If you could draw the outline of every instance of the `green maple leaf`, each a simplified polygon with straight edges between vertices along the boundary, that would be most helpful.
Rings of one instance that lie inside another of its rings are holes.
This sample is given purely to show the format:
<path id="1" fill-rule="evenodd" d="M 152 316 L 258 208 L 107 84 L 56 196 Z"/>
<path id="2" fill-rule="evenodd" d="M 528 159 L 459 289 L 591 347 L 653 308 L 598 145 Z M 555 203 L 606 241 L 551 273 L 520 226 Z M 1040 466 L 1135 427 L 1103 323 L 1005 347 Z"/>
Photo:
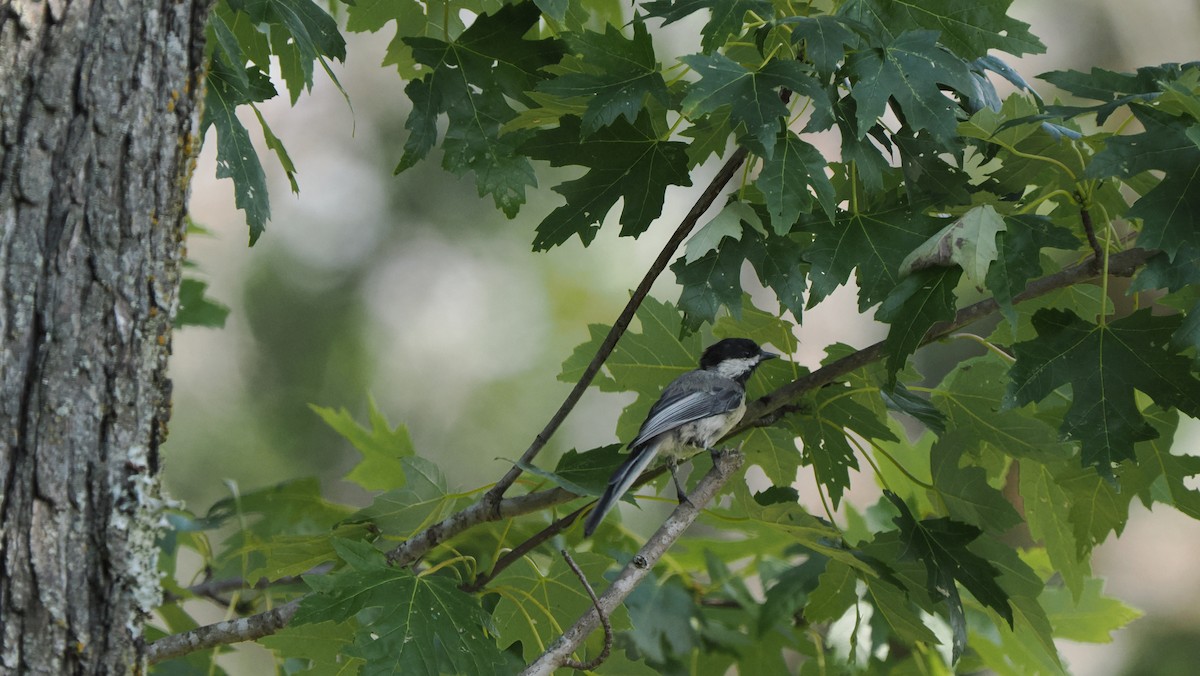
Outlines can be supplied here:
<path id="1" fill-rule="evenodd" d="M 932 268 L 913 273 L 900 282 L 882 303 L 875 315 L 875 319 L 892 324 L 885 342 L 889 387 L 895 383 L 896 373 L 903 368 L 908 357 L 916 350 L 930 328 L 936 323 L 953 319 L 956 309 L 956 300 L 954 289 L 962 274 L 961 268 Z"/>
<path id="2" fill-rule="evenodd" d="M 1083 561 L 1094 546 L 1104 542 L 1110 532 L 1120 536 L 1128 521 L 1130 504 L 1142 486 L 1132 485 L 1141 479 L 1132 462 L 1127 461 L 1118 466 L 1117 473 L 1121 479 L 1120 485 L 1101 475 L 1093 468 L 1077 465 L 1055 472 L 1055 479 L 1067 494 L 1071 507 L 1068 515 L 1076 543 L 1078 557 Z"/>
<path id="3" fill-rule="evenodd" d="M 448 515 L 457 503 L 457 498 L 449 492 L 445 478 L 438 466 L 427 460 L 414 456 L 400 458 L 399 462 L 405 478 L 404 487 L 388 491 L 376 497 L 372 503 L 346 519 L 350 523 L 370 522 L 380 531 L 393 538 L 407 538 L 429 525 Z"/>
<path id="4" fill-rule="evenodd" d="M 581 496 L 585 495 L 598 497 L 602 495 L 613 472 L 627 457 L 622 453 L 623 444 L 611 444 L 582 453 L 571 449 L 562 456 L 554 471 L 545 470 L 533 465 L 518 460 L 514 463 L 527 473 L 545 478 L 564 489 Z"/>
<path id="5" fill-rule="evenodd" d="M 1039 337 L 1013 346 L 1017 359 L 1010 374 L 1011 380 L 1006 402 L 1013 407 L 1044 399 L 1061 386 L 1071 384 L 1073 395 L 1060 429 L 1064 437 L 1081 441 L 1083 464 L 1093 466 L 1104 476 L 1111 476 L 1114 464 L 1134 457 L 1134 443 L 1155 438 L 1158 434 L 1148 423 L 1135 401 L 1135 392 L 1142 392 L 1164 408 L 1175 407 L 1192 417 L 1200 416 L 1200 384 L 1191 375 L 1191 361 L 1173 348 L 1170 338 L 1181 322 L 1180 316 L 1154 316 L 1147 308 L 1105 325 L 1092 324 L 1065 310 L 1039 310 L 1032 320 Z"/>
<path id="6" fill-rule="evenodd" d="M 1069 230 L 1053 224 L 1049 219 L 1031 214 L 1005 216 L 1005 229 L 996 235 L 997 257 L 988 268 L 984 281 L 1014 330 L 1017 324 L 1017 317 L 1012 298 L 1024 290 L 1028 281 L 1042 273 L 1040 250 L 1044 248 L 1074 250 L 1080 242 Z"/>
<path id="7" fill-rule="evenodd" d="M 792 42 L 798 44 L 802 43 L 804 47 L 804 55 L 822 75 L 831 75 L 845 57 L 846 46 L 856 46 L 859 42 L 858 36 L 844 25 L 838 17 L 827 15 L 819 15 L 811 17 L 791 17 L 783 21 L 793 25 Z"/>
<path id="8" fill-rule="evenodd" d="M 232 10 L 246 13 L 255 24 L 270 24 L 272 33 L 271 41 L 273 50 L 280 56 L 281 74 L 287 83 L 292 103 L 295 104 L 301 91 L 312 88 L 315 63 L 320 62 L 337 86 L 341 88 L 325 61 L 328 57 L 344 62 L 346 55 L 346 45 L 338 29 L 337 22 L 323 9 L 311 0 L 230 0 L 229 5 Z"/>
<path id="9" fill-rule="evenodd" d="M 1186 485 L 1195 475 L 1200 474 L 1200 456 L 1171 453 L 1172 442 L 1178 423 L 1178 413 L 1168 413 L 1156 408 L 1146 412 L 1150 422 L 1159 433 L 1159 438 L 1137 444 L 1135 450 L 1141 482 L 1150 486 L 1143 496 L 1143 502 L 1149 507 L 1152 500 L 1173 506 L 1181 512 L 1195 519 L 1200 519 L 1200 491 L 1191 489 Z"/>
<path id="10" fill-rule="evenodd" d="M 532 661 L 561 633 L 562 629 L 580 615 L 592 608 L 592 602 L 579 583 L 579 579 L 561 557 L 552 557 L 547 570 L 543 571 L 530 557 L 524 557 L 505 570 L 490 583 L 488 588 L 501 596 L 491 618 L 496 625 L 505 628 L 500 641 L 506 646 L 520 641 L 523 649 L 523 659 Z M 609 556 L 588 552 L 578 552 L 571 555 L 587 579 L 600 579 L 612 562 Z M 619 612 L 614 623 L 617 630 L 628 629 L 629 621 L 623 612 Z"/>
<path id="11" fill-rule="evenodd" d="M 884 299 L 901 280 L 900 264 L 909 253 L 945 225 L 945 221 L 931 217 L 902 205 L 894 205 L 867 212 L 840 212 L 835 220 L 822 219 L 819 215 L 800 219 L 815 237 L 804 257 L 812 264 L 809 308 L 819 302 L 847 281 L 852 271 L 857 271 L 856 278 L 859 288 L 859 308 L 861 312 Z"/>
<path id="12" fill-rule="evenodd" d="M 850 484 L 849 469 L 859 470 L 854 451 L 846 437 L 846 430 L 826 420 L 805 418 L 796 425 L 796 429 L 803 441 L 804 458 L 811 464 L 818 481 L 828 494 L 834 509 L 838 506 L 845 490 Z"/>
<path id="13" fill-rule="evenodd" d="M 898 441 L 881 417 L 847 395 L 845 387 L 822 388 L 815 396 L 811 406 L 811 412 L 794 421 L 794 429 L 803 441 L 804 458 L 813 468 L 819 481 L 828 493 L 833 505 L 837 507 L 845 490 L 850 484 L 849 469 L 859 470 L 856 456 L 846 436 L 849 430 L 864 438 L 892 441 Z"/>
<path id="14" fill-rule="evenodd" d="M 659 71 L 651 39 L 642 21 L 633 21 L 633 39 L 627 39 L 609 23 L 604 34 L 593 32 L 569 33 L 562 36 L 572 53 L 582 56 L 587 72 L 566 74 L 538 84 L 539 91 L 563 97 L 585 97 L 588 107 L 582 117 L 582 132 L 586 136 L 622 117 L 630 123 L 635 122 L 647 97 L 654 98 L 665 107 L 669 102 L 666 85 Z"/>
<path id="15" fill-rule="evenodd" d="M 1195 129 L 1194 120 L 1172 117 L 1138 105 L 1133 111 L 1146 130 L 1138 135 L 1110 137 L 1104 150 L 1096 156 L 1088 169 L 1089 175 L 1130 177 L 1148 170 L 1162 170 L 1166 175 L 1155 187 L 1135 202 L 1129 212 L 1130 217 L 1143 219 L 1143 228 L 1137 240 L 1141 247 L 1164 250 L 1172 260 L 1183 247 L 1200 247 L 1200 231 L 1194 225 L 1200 218 L 1200 148 L 1188 132 Z"/>
<path id="16" fill-rule="evenodd" d="M 618 200 L 623 199 L 621 236 L 640 236 L 661 213 L 665 192 L 669 185 L 691 186 L 685 144 L 660 139 L 645 112 L 632 124 L 620 118 L 585 139 L 579 118 L 565 117 L 557 129 L 540 131 L 520 149 L 531 158 L 548 160 L 552 166 L 583 165 L 590 169 L 583 177 L 557 185 L 554 190 L 566 198 L 567 203 L 556 209 L 539 224 L 534 242 L 534 249 L 543 250 L 563 243 L 577 234 L 585 245 L 591 242 L 599 228 L 599 223 Z"/>
<path id="17" fill-rule="evenodd" d="M 427 19 L 425 7 L 415 0 L 360 0 L 346 7 L 346 29 L 351 32 L 376 32 L 384 28 L 387 23 L 394 21 L 396 26 L 396 34 L 388 45 L 382 65 L 394 65 L 399 75 L 406 80 L 416 79 L 423 75 L 417 68 L 411 49 L 402 38 L 415 36 L 440 37 L 445 34 L 434 28 L 438 22 Z"/>
<path id="18" fill-rule="evenodd" d="M 255 641 L 273 652 L 279 662 L 294 660 L 309 664 L 307 670 L 300 672 L 308 676 L 344 676 L 357 673 L 364 660 L 350 657 L 344 653 L 353 644 L 354 623 L 317 622 L 303 625 L 292 624 L 283 628 L 277 633 L 260 638 Z M 210 662 L 212 657 L 205 656 Z"/>
<path id="19" fill-rule="evenodd" d="M 857 20 L 886 35 L 895 36 L 907 31 L 923 29 L 940 32 L 940 42 L 965 60 L 986 56 L 990 49 L 999 49 L 1014 55 L 1044 53 L 1046 48 L 1037 37 L 1029 33 L 1029 25 L 1008 16 L 1007 11 L 1013 0 L 982 0 L 965 4 L 956 0 L 853 0 L 839 8 L 839 14 Z"/>
<path id="20" fill-rule="evenodd" d="M 858 600 L 857 587 L 859 576 L 853 568 L 834 560 L 827 560 L 825 571 L 819 576 L 817 586 L 808 596 L 807 603 L 804 607 L 804 617 L 815 624 L 837 620 Z"/>
<path id="21" fill-rule="evenodd" d="M 968 546 L 982 534 L 981 530 L 971 525 L 944 518 L 916 520 L 906 503 L 888 490 L 884 493 L 901 514 L 893 519 L 900 531 L 901 540 L 910 547 L 909 555 L 924 563 L 927 571 L 926 590 L 933 599 L 946 599 L 953 595 L 953 581 L 957 580 L 982 604 L 994 610 L 1012 626 L 1013 614 L 1008 595 L 997 582 L 1000 572 L 988 560 L 969 550 Z"/>
<path id="22" fill-rule="evenodd" d="M 264 89 L 255 87 L 250 75 L 252 70 L 233 66 L 221 55 L 215 54 L 209 65 L 204 107 L 200 127 L 201 137 L 211 125 L 216 128 L 217 138 L 216 177 L 234 180 L 236 206 L 245 212 L 249 231 L 249 241 L 252 246 L 264 230 L 271 215 L 265 173 L 248 132 L 237 117 L 236 110 L 240 105 L 274 96 L 274 88 L 268 94 Z"/>
<path id="23" fill-rule="evenodd" d="M 1027 521 L 1032 536 L 1043 542 L 1051 563 L 1073 595 L 1078 599 L 1083 590 L 1084 581 L 1090 572 L 1087 560 L 1080 556 L 1080 550 L 1069 516 L 1071 504 L 1070 494 L 1058 483 L 1048 466 L 1030 461 L 1021 463 L 1019 484 Z"/>
<path id="24" fill-rule="evenodd" d="M 179 292 L 179 305 L 175 320 L 175 327 L 190 326 L 201 326 L 215 328 L 223 328 L 227 317 L 230 311 L 229 307 L 205 295 L 205 291 L 208 286 L 206 282 L 186 276 L 181 280 Z"/>
<path id="25" fill-rule="evenodd" d="M 390 489 L 404 486 L 405 474 L 400 458 L 414 456 L 415 452 L 407 427 L 402 424 L 392 427 L 371 398 L 368 411 L 371 428 L 367 428 L 359 425 L 345 408 L 337 409 L 309 405 L 325 422 L 347 440 L 363 455 L 363 459 L 345 478 L 358 484 L 367 490 Z"/>
<path id="26" fill-rule="evenodd" d="M 1130 292 L 1164 289 L 1170 292 L 1176 292 L 1190 285 L 1200 285 L 1200 247 L 1185 245 L 1175 255 L 1174 261 L 1164 253 L 1156 254 L 1147 261 L 1130 286 Z"/>
<path id="27" fill-rule="evenodd" d="M 513 672 L 512 658 L 495 646 L 493 619 L 480 605 L 477 598 L 459 590 L 457 581 L 439 575 L 417 575 L 407 569 L 388 566 L 383 554 L 367 543 L 339 540 L 333 544 L 339 555 L 350 564 L 346 569 L 323 576 L 305 577 L 314 592 L 305 598 L 290 624 L 297 626 L 325 621 L 344 622 L 358 616 L 359 623 L 349 655 L 365 660 L 361 674 L 425 673 L 506 674 Z M 358 614 L 365 609 L 375 609 L 368 621 Z"/>
<path id="28" fill-rule="evenodd" d="M 1193 62 L 1185 64 L 1171 63 L 1140 68 L 1134 73 L 1120 73 L 1094 67 L 1089 73 L 1074 71 L 1054 71 L 1037 76 L 1065 91 L 1083 98 L 1098 100 L 1104 102 L 1094 106 L 1074 106 L 1052 105 L 1045 107 L 1048 114 L 1067 117 L 1095 112 L 1098 124 L 1103 124 L 1114 111 L 1121 107 L 1132 103 L 1153 101 L 1160 102 L 1165 92 L 1176 97 L 1180 92 L 1172 84 L 1193 76 L 1200 62 Z M 1194 100 L 1194 96 L 1189 93 L 1185 98 Z"/>
<path id="29" fill-rule="evenodd" d="M 993 356 L 986 356 L 964 361 L 948 374 L 943 382 L 933 393 L 932 400 L 946 415 L 949 429 L 967 431 L 972 435 L 970 442 L 975 448 L 985 444 L 1010 456 L 1046 462 L 1061 460 L 1071 456 L 1073 449 L 1058 440 L 1055 429 L 1038 418 L 1019 411 L 1004 410 L 1003 402 L 1008 382 L 1008 365 Z"/>
<path id="30" fill-rule="evenodd" d="M 1055 630 L 1055 635 L 1068 640 L 1093 643 L 1107 643 L 1112 641 L 1111 633 L 1142 616 L 1141 612 L 1114 598 L 1103 596 L 1103 579 L 1092 578 L 1085 581 L 1082 595 L 1068 595 L 1063 589 L 1047 588 L 1040 599 Z"/>
<path id="31" fill-rule="evenodd" d="M 831 386 L 817 391 L 806 408 L 809 412 L 791 421 L 793 429 L 804 443 L 804 465 L 811 465 L 835 505 L 841 501 L 841 496 L 850 485 L 850 469 L 858 469 L 858 460 L 846 436 L 848 432 L 854 432 L 859 437 L 889 442 L 899 441 L 888 427 L 883 407 L 878 405 L 878 395 L 856 396 L 858 388 Z"/>
<path id="32" fill-rule="evenodd" d="M 932 432 L 939 435 L 946 431 L 946 415 L 928 400 L 907 389 L 903 382 L 897 382 L 895 387 L 889 392 L 880 392 L 889 409 L 904 413 L 919 421 Z"/>
<path id="33" fill-rule="evenodd" d="M 410 132 L 396 174 L 404 171 L 424 158 L 437 141 L 437 118 L 444 113 L 448 119 L 444 142 L 443 168 L 457 175 L 473 172 L 480 196 L 491 194 L 497 207 L 513 218 L 525 200 L 525 186 L 537 185 L 530 162 L 516 150 L 524 134 L 501 135 L 500 129 L 517 115 L 508 99 L 532 105 L 525 93 L 543 78 L 540 69 L 561 59 L 561 44 L 554 40 L 526 40 L 522 37 L 542 16 L 533 3 L 504 7 L 489 15 L 482 15 L 452 43 L 429 37 L 404 37 L 404 42 L 411 48 L 416 61 L 428 67 L 424 78 L 412 81 L 404 88 L 414 106 L 405 125 Z"/>
<path id="34" fill-rule="evenodd" d="M 757 427 L 746 432 L 744 438 L 744 448 L 748 454 L 748 462 L 762 469 L 775 486 L 788 486 L 796 480 L 797 470 L 802 464 L 802 456 L 796 446 L 796 431 L 774 427 Z"/>
<path id="35" fill-rule="evenodd" d="M 691 235 L 686 243 L 684 259 L 685 263 L 691 263 L 711 251 L 715 251 L 722 240 L 727 237 L 737 240 L 741 239 L 743 231 L 743 222 L 750 223 L 755 229 L 762 230 L 762 221 L 752 206 L 743 201 L 733 200 L 728 203 L 717 215 Z"/>
<path id="36" fill-rule="evenodd" d="M 902 129 L 890 137 L 895 143 L 900 159 L 900 167 L 904 180 L 903 188 L 910 202 L 916 204 L 931 202 L 945 204 L 961 204 L 970 202 L 970 176 L 955 165 L 953 159 L 959 152 L 957 147 L 950 148 L 952 154 L 947 154 L 947 145 L 936 139 L 927 130 L 915 133 L 908 129 Z"/>
<path id="37" fill-rule="evenodd" d="M 553 473 L 546 475 L 568 490 L 582 494 L 599 496 L 603 493 L 609 478 L 618 465 L 627 459 L 622 453 L 623 444 L 611 444 L 581 453 L 571 450 L 567 451 L 559 460 Z"/>
<path id="38" fill-rule="evenodd" d="M 779 235 L 788 234 L 801 213 L 812 212 L 815 193 L 821 207 L 831 219 L 835 217 L 837 197 L 826 173 L 827 162 L 818 150 L 787 129 L 776 142 L 776 151 L 771 157 L 764 159 L 762 169 L 755 183 L 763 193 L 773 229 Z"/>
<path id="39" fill-rule="evenodd" d="M 761 237 L 757 232 L 750 236 L 752 246 L 747 256 L 761 283 L 774 292 L 781 306 L 792 313 L 797 320 L 801 319 L 804 306 L 804 295 L 807 288 L 807 273 L 808 267 L 803 258 L 805 247 L 790 237 L 771 236 Z"/>
<path id="40" fill-rule="evenodd" d="M 625 634 L 629 641 L 650 664 L 663 664 L 673 655 L 687 654 L 699 647 L 701 637 L 695 625 L 699 625 L 700 611 L 696 601 L 677 576 L 660 581 L 655 574 L 651 574 L 627 596 L 625 604 L 631 621 L 636 630 Z"/>
<path id="41" fill-rule="evenodd" d="M 817 111 L 829 111 L 828 97 L 818 82 L 806 73 L 803 65 L 795 61 L 770 61 L 755 72 L 721 54 L 706 55 L 696 54 L 683 57 L 683 61 L 700 75 L 700 80 L 691 85 L 681 104 L 682 113 L 690 118 L 708 114 L 728 106 L 730 123 L 734 127 L 744 124 L 746 132 L 740 141 L 752 150 L 765 158 L 772 157 L 781 127 L 781 121 L 790 111 L 780 98 L 778 88 L 784 87 L 812 98 Z"/>
<path id="42" fill-rule="evenodd" d="M 704 322 L 712 323 L 723 306 L 736 318 L 740 318 L 742 305 L 741 269 L 746 261 L 750 262 L 763 285 L 774 291 L 782 307 L 792 312 L 795 317 L 801 317 L 803 309 L 807 267 L 801 258 L 805 248 L 791 238 L 772 235 L 764 236 L 752 228 L 739 232 L 739 237 L 725 236 L 716 248 L 690 260 L 685 255 L 670 266 L 682 288 L 679 307 L 685 312 L 684 327 L 693 332 Z"/>
<path id="43" fill-rule="evenodd" d="M 693 139 L 688 145 L 687 152 L 689 160 L 689 168 L 693 168 L 707 160 L 712 153 L 722 158 L 728 144 L 731 131 L 729 123 L 730 112 L 727 107 L 693 121 L 693 125 L 679 133 L 683 136 Z"/>
<path id="44" fill-rule="evenodd" d="M 689 331 L 695 331 L 704 322 L 714 322 L 721 307 L 728 307 L 735 317 L 740 314 L 742 291 L 740 276 L 742 266 L 746 259 L 751 245 L 747 236 L 740 240 L 726 237 L 718 248 L 689 263 L 681 258 L 670 267 L 676 275 L 676 281 L 683 287 L 679 304 L 684 313 L 684 326 Z"/>
<path id="45" fill-rule="evenodd" d="M 347 507 L 328 502 L 321 496 L 320 485 L 316 478 L 311 477 L 290 481 L 220 500 L 209 509 L 206 519 L 215 524 L 222 523 L 236 515 L 244 525 L 243 532 L 262 540 L 277 534 L 309 533 L 312 529 L 329 530 L 348 516 Z"/>
<path id="46" fill-rule="evenodd" d="M 1040 666 L 1035 670 L 1041 673 L 1063 673 L 1063 668 L 1054 639 L 1056 635 L 1041 601 L 1046 586 L 1041 578 L 1011 546 L 985 535 L 969 545 L 972 552 L 981 556 L 1000 572 L 997 582 L 1008 596 L 1008 604 L 1012 611 L 1012 619 L 1007 626 L 997 623 L 993 626 L 1002 634 L 1011 634 L 1023 654 L 1033 656 L 1032 662 L 1043 664 L 1049 663 L 1050 667 Z"/>
<path id="47" fill-rule="evenodd" d="M 879 571 L 876 575 L 859 575 L 866 586 L 864 598 L 872 603 L 882 616 L 891 632 L 907 641 L 923 642 L 929 645 L 938 645 L 943 643 L 926 624 L 921 614 L 936 612 L 936 604 L 925 588 L 928 573 L 922 561 L 913 556 L 901 532 L 893 530 L 874 534 L 870 541 L 862 545 L 862 552 L 869 561 L 873 561 Z M 953 648 L 956 654 L 962 651 L 966 638 L 964 616 L 963 633 L 955 632 Z M 954 598 L 958 600 L 957 608 L 949 608 L 952 623 L 956 622 L 953 616 L 962 610 L 956 587 L 951 578 L 948 584 Z M 881 501 L 877 508 L 886 509 L 886 503 Z"/>
<path id="48" fill-rule="evenodd" d="M 988 472 L 981 467 L 973 465 L 962 466 L 961 462 L 970 443 L 971 430 L 959 429 L 941 436 L 933 445 L 930 455 L 931 475 L 935 486 L 945 503 L 950 517 L 979 527 L 1001 533 L 1021 522 L 1021 518 L 1006 497 L 988 483 Z"/>
<path id="49" fill-rule="evenodd" d="M 937 43 L 938 33 L 930 31 L 914 31 L 901 34 L 893 41 L 881 47 L 861 50 L 850 57 L 846 65 L 854 81 L 851 92 L 857 103 L 857 120 L 860 139 L 875 125 L 875 121 L 884 114 L 889 100 L 894 98 L 902 110 L 908 127 L 913 131 L 926 130 L 942 145 L 949 146 L 957 136 L 956 104 L 939 90 L 938 83 L 943 84 L 962 92 L 972 92 L 973 86 L 970 73 L 965 62 L 943 50 Z"/>
<path id="50" fill-rule="evenodd" d="M 984 204 L 971 209 L 912 251 L 901 264 L 901 270 L 906 272 L 936 266 L 959 265 L 969 282 L 981 284 L 989 268 L 998 255 L 996 240 L 998 234 L 1006 229 L 1005 221 L 991 205 Z"/>
<path id="51" fill-rule="evenodd" d="M 663 25 L 670 24 L 703 9 L 711 10 L 711 17 L 701 31 L 703 49 L 707 53 L 723 46 L 729 37 L 739 35 L 742 31 L 743 21 L 747 12 L 753 12 L 760 17 L 767 17 L 773 15 L 773 8 L 769 0 L 656 0 L 641 4 L 651 17 L 658 17 L 664 19 Z"/>
<path id="52" fill-rule="evenodd" d="M 932 613 L 932 603 L 942 603 L 946 609 L 952 633 L 952 662 L 956 662 L 966 647 L 967 633 L 965 608 L 957 587 L 959 582 L 984 605 L 994 610 L 1011 625 L 1014 621 L 1009 595 L 998 583 L 1001 572 L 986 559 L 971 551 L 967 546 L 978 541 L 982 531 L 976 527 L 944 518 L 917 521 L 906 503 L 890 491 L 885 491 L 885 497 L 900 513 L 892 519 L 899 530 L 877 534 L 871 543 L 863 548 L 866 553 L 888 563 L 892 579 L 906 588 L 910 598 Z"/>

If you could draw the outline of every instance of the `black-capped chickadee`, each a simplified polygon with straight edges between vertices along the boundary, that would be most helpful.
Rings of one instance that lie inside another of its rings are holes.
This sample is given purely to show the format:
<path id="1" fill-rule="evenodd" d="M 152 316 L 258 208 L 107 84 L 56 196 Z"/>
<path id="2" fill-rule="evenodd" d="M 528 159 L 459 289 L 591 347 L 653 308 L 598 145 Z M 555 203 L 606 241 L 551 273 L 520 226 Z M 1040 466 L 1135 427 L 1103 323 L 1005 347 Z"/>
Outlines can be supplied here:
<path id="1" fill-rule="evenodd" d="M 636 480 L 651 464 L 660 452 L 666 455 L 680 501 L 687 499 L 675 473 L 676 464 L 703 450 L 707 450 L 742 418 L 745 411 L 745 382 L 759 364 L 778 355 L 761 349 L 754 341 L 743 338 L 726 338 L 708 347 L 700 358 L 700 368 L 681 375 L 664 388 L 658 400 L 652 407 L 636 438 L 629 444 L 630 456 L 613 474 L 604 493 L 585 522 L 584 535 L 590 536 L 605 516 Z"/>

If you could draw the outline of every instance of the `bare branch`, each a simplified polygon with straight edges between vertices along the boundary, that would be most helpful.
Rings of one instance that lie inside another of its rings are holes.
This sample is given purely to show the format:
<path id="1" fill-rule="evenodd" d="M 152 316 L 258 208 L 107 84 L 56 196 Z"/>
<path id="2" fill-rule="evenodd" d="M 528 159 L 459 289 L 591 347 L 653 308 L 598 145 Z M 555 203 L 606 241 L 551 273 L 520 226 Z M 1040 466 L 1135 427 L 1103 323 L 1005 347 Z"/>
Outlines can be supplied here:
<path id="1" fill-rule="evenodd" d="M 1098 272 L 1104 257 L 1104 251 L 1098 240 L 1090 211 L 1084 198 L 1082 193 L 1077 191 L 1075 194 L 1076 199 L 1080 205 L 1080 215 L 1081 223 L 1089 245 L 1094 255 L 1092 264 Z"/>
<path id="2" fill-rule="evenodd" d="M 147 662 L 152 664 L 193 652 L 227 644 L 251 640 L 276 633 L 290 621 L 299 607 L 301 599 L 295 599 L 268 611 L 247 617 L 215 623 L 186 632 L 165 637 L 150 644 L 147 648 Z"/>
<path id="3" fill-rule="evenodd" d="M 714 467 L 703 477 L 689 496 L 689 502 L 680 503 L 666 521 L 625 567 L 616 579 L 598 600 L 597 607 L 585 613 L 535 661 L 522 672 L 522 676 L 548 676 L 568 660 L 600 622 L 599 614 L 611 614 L 649 573 L 660 558 L 682 535 L 700 513 L 699 505 L 707 505 L 743 464 L 744 457 L 736 451 L 724 451 L 714 454 Z"/>
<path id="4" fill-rule="evenodd" d="M 610 654 L 613 642 L 613 633 L 608 616 L 601 608 L 595 592 L 586 577 L 567 551 L 563 549 L 559 551 L 568 565 L 578 578 L 592 602 L 598 616 L 604 632 L 604 643 L 601 652 L 594 658 L 585 663 L 578 662 L 572 659 L 565 660 L 563 666 L 583 671 L 589 671 L 593 670 L 605 661 Z"/>

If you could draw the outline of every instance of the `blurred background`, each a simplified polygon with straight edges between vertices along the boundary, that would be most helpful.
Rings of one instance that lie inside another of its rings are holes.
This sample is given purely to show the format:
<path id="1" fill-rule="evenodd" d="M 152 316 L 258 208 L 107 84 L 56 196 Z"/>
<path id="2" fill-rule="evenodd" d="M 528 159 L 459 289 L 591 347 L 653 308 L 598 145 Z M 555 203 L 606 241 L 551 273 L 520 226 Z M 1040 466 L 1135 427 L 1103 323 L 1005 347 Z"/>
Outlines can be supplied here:
<path id="1" fill-rule="evenodd" d="M 533 228 L 561 199 L 548 189 L 563 177 L 545 175 L 516 220 L 509 221 L 476 193 L 471 177 L 461 181 L 439 169 L 439 154 L 401 175 L 392 176 L 406 137 L 407 100 L 395 71 L 380 66 L 390 34 L 347 34 L 349 62 L 334 66 L 353 103 L 353 113 L 335 87 L 318 75 L 316 88 L 292 109 L 281 96 L 261 109 L 297 164 L 300 195 L 293 196 L 274 158 L 259 150 L 271 182 L 272 221 L 255 248 L 248 248 L 244 216 L 234 208 L 232 183 L 215 179 L 215 144 L 208 138 L 192 183 L 191 216 L 211 233 L 189 237 L 188 254 L 214 298 L 232 308 L 224 330 L 185 327 L 173 339 L 174 414 L 165 455 L 165 475 L 170 493 L 201 514 L 217 499 L 297 477 L 319 475 L 330 498 L 351 502 L 366 497 L 340 478 L 358 458 L 307 406 L 347 407 L 362 420 L 371 394 L 392 423 L 407 424 L 419 454 L 440 463 L 453 487 L 473 488 L 495 480 L 538 432 L 570 388 L 556 379 L 560 364 L 587 336 L 588 323 L 611 323 L 646 269 L 716 167 L 702 167 L 689 189 L 670 189 L 663 217 L 638 240 L 619 238 L 606 226 L 586 252 L 576 239 L 547 253 L 530 254 Z M 1094 560 L 1096 572 L 1108 578 L 1107 592 L 1147 613 L 1107 645 L 1062 644 L 1063 653 L 1076 674 L 1192 674 L 1200 657 L 1200 577 L 1193 564 L 1200 547 L 1200 524 L 1166 508 L 1152 513 L 1137 506 L 1124 536 L 1101 547 Z M 1142 65 L 1199 59 L 1200 7 L 1196 0 L 1017 2 L 1011 11 L 1048 45 L 1048 53 L 1010 62 L 1028 79 L 1047 70 L 1103 68 L 1128 71 Z M 881 330 L 856 312 L 849 292 L 804 316 L 799 360 L 811 368 L 821 357 L 820 349 L 834 339 L 862 347 L 882 337 Z M 540 464 L 571 447 L 584 449 L 617 441 L 613 431 L 624 398 L 591 392 L 554 438 Z M 1196 452 L 1197 425 L 1190 420 L 1176 439 L 1177 452 Z M 678 292 L 670 272 L 656 285 L 654 296 L 675 302 Z M 698 28 L 685 22 L 672 26 L 684 54 Z M 246 674 L 269 669 L 269 661 L 249 650 Z M 663 63 L 674 61 L 669 49 L 658 52 Z M 1181 670 L 1171 670 L 1162 660 L 1177 659 Z"/>

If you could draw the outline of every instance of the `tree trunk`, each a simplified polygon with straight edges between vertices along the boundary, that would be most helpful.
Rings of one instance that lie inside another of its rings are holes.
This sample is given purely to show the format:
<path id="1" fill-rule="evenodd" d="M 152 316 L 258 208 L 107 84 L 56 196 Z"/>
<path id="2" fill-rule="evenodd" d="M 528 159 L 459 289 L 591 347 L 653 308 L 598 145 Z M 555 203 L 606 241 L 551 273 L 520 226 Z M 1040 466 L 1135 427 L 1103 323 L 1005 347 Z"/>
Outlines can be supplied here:
<path id="1" fill-rule="evenodd" d="M 207 0 L 48 0 L 0 0 L 0 673 L 119 674 L 140 669 L 142 622 L 159 600 L 155 542 L 162 518 L 158 486 L 159 448 L 165 436 L 170 404 L 166 369 L 183 252 L 185 203 L 195 150 Z"/>

